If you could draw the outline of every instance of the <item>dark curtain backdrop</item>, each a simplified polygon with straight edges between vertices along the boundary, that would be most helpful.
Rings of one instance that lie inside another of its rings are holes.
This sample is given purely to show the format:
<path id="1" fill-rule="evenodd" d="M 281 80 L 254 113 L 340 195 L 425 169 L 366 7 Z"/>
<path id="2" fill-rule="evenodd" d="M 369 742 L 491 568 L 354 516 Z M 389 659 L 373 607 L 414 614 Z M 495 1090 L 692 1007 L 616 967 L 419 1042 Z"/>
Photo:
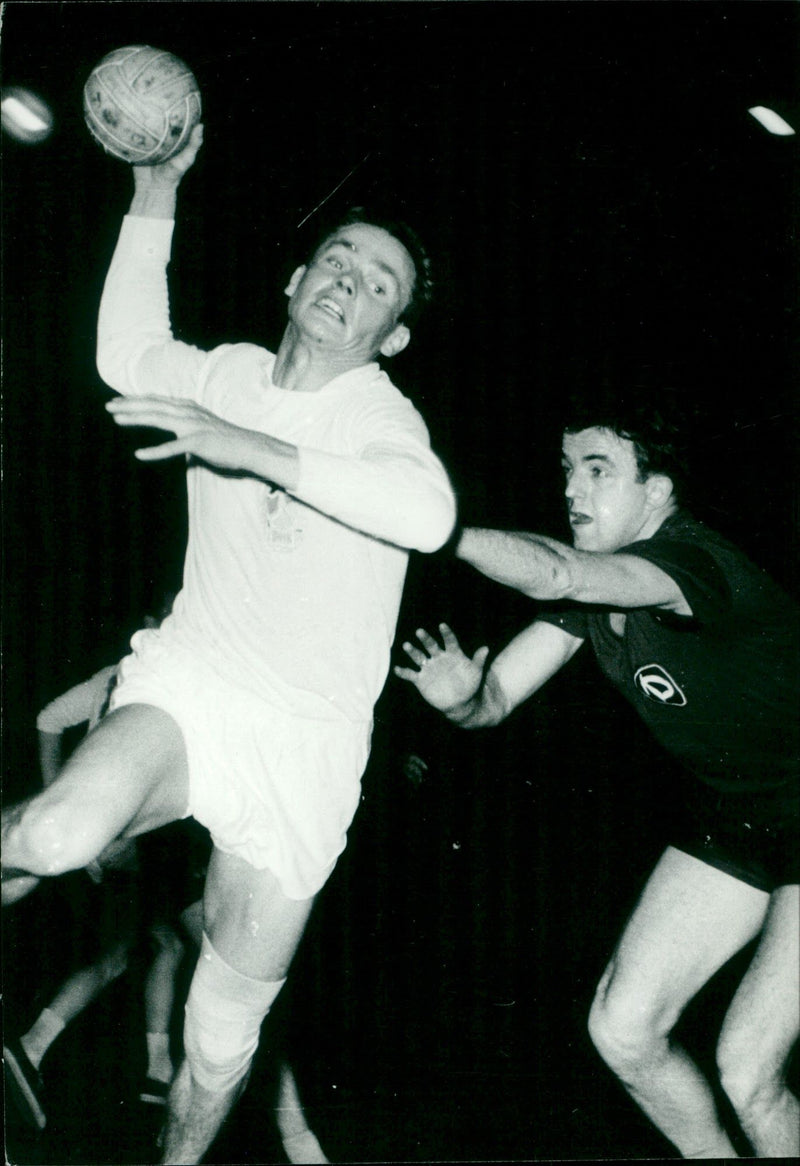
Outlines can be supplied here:
<path id="1" fill-rule="evenodd" d="M 35 713 L 46 701 L 120 655 L 145 613 L 180 582 L 185 522 L 181 465 L 138 465 L 131 454 L 142 436 L 114 428 L 101 406 L 108 395 L 93 366 L 98 295 L 132 186 L 127 166 L 105 157 L 82 126 L 81 89 L 91 67 L 111 48 L 138 42 L 167 48 L 188 60 L 204 93 L 205 146 L 181 193 L 171 278 L 174 330 L 202 347 L 235 339 L 277 344 L 285 317 L 283 286 L 314 240 L 322 215 L 356 204 L 387 206 L 412 221 L 429 244 L 438 272 L 437 301 L 389 372 L 420 408 L 457 488 L 464 522 L 532 529 L 566 538 L 558 460 L 563 410 L 600 387 L 680 398 L 691 420 L 700 514 L 734 538 L 797 594 L 797 139 L 770 137 L 746 112 L 752 104 L 772 105 L 797 125 L 798 6 L 784 3 L 26 3 L 5 4 L 2 29 L 3 85 L 27 85 L 52 105 L 56 130 L 41 146 L 2 138 L 3 478 L 3 782 L 7 801 L 36 788 Z M 373 753 L 349 846 L 320 901 L 276 1021 L 332 1158 L 354 1161 L 647 1157 L 671 1152 L 624 1097 L 588 1045 L 584 1015 L 619 928 L 664 840 L 672 768 L 601 680 L 587 654 L 500 729 L 469 735 L 451 729 L 392 677 L 377 707 Z M 43 1143 L 13 1143 L 16 1162 L 143 1161 L 135 1110 L 114 1091 L 141 1057 L 137 988 L 120 986 L 57 1055 L 59 1118 Z M 412 558 L 397 642 L 446 618 L 469 648 L 500 645 L 535 615 L 535 607 L 440 556 Z M 61 974 L 69 915 L 50 889 L 10 911 L 5 953 L 6 1025 L 23 1025 Z M 268 1119 L 270 1053 L 262 1050 L 251 1087 L 211 1161 L 279 1161 Z M 711 1057 L 728 972 L 685 1020 L 698 1057 Z M 430 767 L 419 788 L 403 775 L 403 759 L 413 751 Z M 101 1103 L 84 1094 L 102 1072 Z"/>

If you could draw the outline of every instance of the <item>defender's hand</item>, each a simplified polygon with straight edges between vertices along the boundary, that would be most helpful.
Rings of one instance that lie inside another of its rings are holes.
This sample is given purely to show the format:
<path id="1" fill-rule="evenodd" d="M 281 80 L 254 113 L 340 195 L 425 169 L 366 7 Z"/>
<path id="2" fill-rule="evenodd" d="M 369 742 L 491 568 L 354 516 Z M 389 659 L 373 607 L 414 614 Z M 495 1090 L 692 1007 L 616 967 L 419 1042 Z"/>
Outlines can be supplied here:
<path id="1" fill-rule="evenodd" d="M 412 683 L 431 706 L 445 713 L 462 705 L 476 695 L 481 685 L 485 662 L 490 649 L 486 646 L 480 647 L 471 659 L 463 652 L 454 634 L 446 623 L 439 624 L 443 647 L 423 629 L 417 629 L 417 637 L 424 651 L 407 642 L 403 644 L 405 652 L 417 667 L 413 669 L 396 666 L 394 670 L 395 675 Z"/>

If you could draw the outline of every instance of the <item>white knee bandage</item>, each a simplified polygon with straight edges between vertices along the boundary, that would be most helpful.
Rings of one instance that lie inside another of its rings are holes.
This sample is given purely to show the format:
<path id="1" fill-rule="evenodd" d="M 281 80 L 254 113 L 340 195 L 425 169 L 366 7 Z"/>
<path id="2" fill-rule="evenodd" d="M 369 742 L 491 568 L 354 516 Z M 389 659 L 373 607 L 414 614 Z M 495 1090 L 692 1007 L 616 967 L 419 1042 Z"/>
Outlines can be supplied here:
<path id="1" fill-rule="evenodd" d="M 238 972 L 223 960 L 204 933 L 201 952 L 192 981 L 185 1010 L 184 1048 L 193 1077 L 205 1089 L 215 1092 L 227 1092 L 242 1080 L 247 1072 L 258 1044 L 261 1024 L 286 980 L 267 982 L 253 979 Z"/>

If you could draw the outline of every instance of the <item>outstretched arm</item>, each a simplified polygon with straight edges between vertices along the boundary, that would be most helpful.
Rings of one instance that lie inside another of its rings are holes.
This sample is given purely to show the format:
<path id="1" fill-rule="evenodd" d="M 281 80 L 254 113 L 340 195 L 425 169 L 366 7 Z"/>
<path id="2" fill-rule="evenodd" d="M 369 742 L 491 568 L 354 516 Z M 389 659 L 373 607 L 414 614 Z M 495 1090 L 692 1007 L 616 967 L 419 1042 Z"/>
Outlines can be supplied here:
<path id="1" fill-rule="evenodd" d="M 465 528 L 456 550 L 456 556 L 490 578 L 535 599 L 547 601 L 571 600 L 576 602 L 622 608 L 655 607 L 672 610 L 682 615 L 691 615 L 691 609 L 675 580 L 659 567 L 635 555 L 583 552 L 548 537 L 528 533 Z"/>
<path id="2" fill-rule="evenodd" d="M 345 457 L 299 447 L 263 433 L 236 426 L 195 403 L 166 397 L 115 398 L 105 405 L 118 425 L 155 427 L 175 433 L 175 440 L 135 451 L 141 461 L 155 461 L 190 454 L 218 468 L 249 474 L 274 484 L 334 518 L 363 532 L 405 548 L 431 552 L 446 543 L 455 522 L 455 501 L 445 473 L 431 451 L 384 451 L 371 457 Z"/>
<path id="3" fill-rule="evenodd" d="M 498 656 L 487 671 L 485 666 L 489 651 L 486 646 L 479 648 L 472 658 L 466 656 L 448 625 L 440 624 L 442 646 L 422 628 L 416 632 L 422 649 L 408 642 L 402 646 L 416 668 L 394 667 L 395 675 L 413 684 L 428 703 L 461 727 L 473 729 L 497 725 L 525 700 L 531 696 L 573 656 L 583 641 L 550 624 L 537 621 L 516 636 Z"/>

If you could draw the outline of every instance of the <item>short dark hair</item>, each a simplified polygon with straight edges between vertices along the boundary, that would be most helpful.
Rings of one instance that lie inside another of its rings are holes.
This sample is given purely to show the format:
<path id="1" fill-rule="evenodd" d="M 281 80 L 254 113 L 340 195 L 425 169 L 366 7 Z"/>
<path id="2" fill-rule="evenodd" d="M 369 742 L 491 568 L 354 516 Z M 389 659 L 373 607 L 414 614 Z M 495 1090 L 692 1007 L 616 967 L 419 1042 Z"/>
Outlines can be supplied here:
<path id="1" fill-rule="evenodd" d="M 315 255 L 326 242 L 342 228 L 359 224 L 375 226 L 385 231 L 397 240 L 409 254 L 414 268 L 414 280 L 409 301 L 397 320 L 411 327 L 416 323 L 422 311 L 431 301 L 434 288 L 431 259 L 416 230 L 405 221 L 384 215 L 362 206 L 354 206 L 327 226 L 319 236 L 311 254 Z"/>
<path id="2" fill-rule="evenodd" d="M 568 421 L 563 428 L 564 433 L 575 434 L 589 428 L 602 428 L 632 443 L 640 482 L 655 474 L 663 474 L 671 479 L 676 503 L 685 504 L 689 494 L 690 475 L 689 471 L 687 426 L 679 408 L 672 404 L 660 406 L 649 400 L 633 399 L 621 391 L 614 401 L 601 400 L 581 402 L 571 408 Z"/>

